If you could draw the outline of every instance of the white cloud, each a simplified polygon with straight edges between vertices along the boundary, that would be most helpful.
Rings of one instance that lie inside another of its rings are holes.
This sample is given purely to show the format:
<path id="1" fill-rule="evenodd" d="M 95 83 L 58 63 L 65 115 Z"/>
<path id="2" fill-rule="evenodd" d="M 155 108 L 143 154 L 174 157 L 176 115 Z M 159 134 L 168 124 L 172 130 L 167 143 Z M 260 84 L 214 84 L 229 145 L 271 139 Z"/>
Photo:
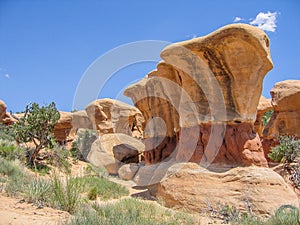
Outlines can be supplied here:
<path id="1" fill-rule="evenodd" d="M 4 76 L 9 79 L 10 77 L 10 75 L 9 74 L 5 74 Z"/>
<path id="2" fill-rule="evenodd" d="M 234 22 L 239 22 L 245 19 L 242 19 L 244 18 L 239 17 L 235 17 Z"/>
<path id="3" fill-rule="evenodd" d="M 275 32 L 277 26 L 276 23 L 276 19 L 279 13 L 275 12 L 268 12 L 266 13 L 260 12 L 253 21 L 253 19 L 249 20 L 251 21 L 250 24 L 256 26 L 261 29 L 265 31 L 268 31 Z"/>

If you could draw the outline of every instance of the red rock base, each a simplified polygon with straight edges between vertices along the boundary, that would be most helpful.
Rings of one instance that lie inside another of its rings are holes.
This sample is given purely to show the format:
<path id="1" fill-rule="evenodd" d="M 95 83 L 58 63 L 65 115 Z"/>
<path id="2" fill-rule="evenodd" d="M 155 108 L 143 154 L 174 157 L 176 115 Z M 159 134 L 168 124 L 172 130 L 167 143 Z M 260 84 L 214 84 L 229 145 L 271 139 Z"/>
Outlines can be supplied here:
<path id="1" fill-rule="evenodd" d="M 144 140 L 146 148 L 144 155 L 146 164 L 154 164 L 166 160 L 172 159 L 181 162 L 194 162 L 199 163 L 202 165 L 219 164 L 223 165 L 244 166 L 256 165 L 259 166 L 268 167 L 267 161 L 265 157 L 262 145 L 259 137 L 254 130 L 252 123 L 239 123 L 213 124 L 202 124 L 201 125 L 189 128 L 183 128 L 172 137 L 159 137 L 149 138 Z"/>

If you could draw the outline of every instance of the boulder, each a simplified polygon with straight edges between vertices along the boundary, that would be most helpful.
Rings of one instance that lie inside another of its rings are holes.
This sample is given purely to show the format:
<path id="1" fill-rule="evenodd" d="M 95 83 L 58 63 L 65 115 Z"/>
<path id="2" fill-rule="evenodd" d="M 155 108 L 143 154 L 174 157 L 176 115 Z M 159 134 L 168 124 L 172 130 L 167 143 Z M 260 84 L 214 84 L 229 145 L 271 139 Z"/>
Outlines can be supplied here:
<path id="1" fill-rule="evenodd" d="M 270 93 L 272 97 L 272 103 L 274 111 L 270 120 L 264 130 L 263 135 L 263 142 L 266 155 L 270 150 L 270 148 L 278 143 L 278 137 L 284 135 L 295 136 L 299 138 L 300 134 L 300 100 L 300 80 L 288 80 L 276 83 Z"/>
<path id="2" fill-rule="evenodd" d="M 132 180 L 133 178 L 137 172 L 139 168 L 139 165 L 135 163 L 129 163 L 131 164 L 126 164 L 120 167 L 118 171 L 118 174 L 121 179 L 126 180 Z"/>
<path id="3" fill-rule="evenodd" d="M 72 126 L 72 113 L 68 112 L 59 112 L 60 114 L 60 118 L 56 124 L 54 128 L 54 136 L 57 141 L 61 143 L 65 143 L 73 140 L 74 138 L 74 132 L 71 132 L 73 127 Z"/>
<path id="4" fill-rule="evenodd" d="M 215 209 L 222 205 L 234 206 L 241 211 L 248 211 L 247 207 L 251 207 L 254 213 L 266 215 L 272 213 L 281 206 L 288 204 L 299 208 L 299 201 L 296 194 L 293 191 L 284 181 L 280 175 L 268 168 L 256 167 L 238 167 L 220 172 L 213 172 L 201 167 L 194 163 L 180 163 L 169 167 L 165 176 L 159 183 L 153 184 L 149 191 L 158 198 L 162 198 L 166 207 L 178 208 L 198 212 L 208 209 L 210 204 Z"/>
<path id="5" fill-rule="evenodd" d="M 0 99 L 0 123 L 3 123 L 5 125 L 11 125 L 18 120 L 15 119 L 6 111 L 7 107 L 5 103 L 5 102 Z"/>
<path id="6" fill-rule="evenodd" d="M 120 133 L 114 134 L 106 134 L 102 135 L 93 143 L 89 152 L 87 156 L 88 161 L 95 166 L 100 167 L 105 167 L 109 174 L 118 174 L 118 168 L 125 163 L 138 163 L 142 154 L 144 150 L 144 144 L 140 141 L 130 136 Z"/>
<path id="7" fill-rule="evenodd" d="M 258 133 L 259 137 L 263 137 L 263 131 L 265 126 L 264 124 L 263 117 L 265 113 L 273 109 L 271 102 L 271 99 L 268 99 L 263 96 L 261 96 L 259 102 L 257 109 L 257 113 L 256 120 L 254 124 L 254 128 L 257 133 Z"/>
<path id="8" fill-rule="evenodd" d="M 142 137 L 143 122 L 143 117 L 141 113 L 138 109 L 133 106 L 127 104 L 116 100 L 106 98 L 104 99 L 99 99 L 92 102 L 86 107 L 86 111 L 89 119 L 93 126 L 94 130 L 98 130 L 99 134 L 114 133 L 123 133 L 132 136 L 138 137 Z"/>
<path id="9" fill-rule="evenodd" d="M 269 51 L 269 39 L 263 31 L 255 27 L 244 24 L 236 24 L 226 26 L 206 36 L 197 38 L 187 41 L 176 43 L 166 47 L 161 53 L 162 61 L 157 65 L 157 69 L 151 72 L 142 80 L 130 86 L 125 90 L 124 94 L 132 99 L 135 105 L 142 113 L 146 122 L 144 134 L 146 150 L 145 155 L 146 164 L 153 164 L 172 159 L 179 161 L 190 161 L 200 163 L 205 166 L 210 164 L 231 165 L 252 165 L 267 166 L 260 140 L 254 129 L 254 124 L 258 104 L 262 90 L 262 82 L 266 74 L 273 66 Z"/>

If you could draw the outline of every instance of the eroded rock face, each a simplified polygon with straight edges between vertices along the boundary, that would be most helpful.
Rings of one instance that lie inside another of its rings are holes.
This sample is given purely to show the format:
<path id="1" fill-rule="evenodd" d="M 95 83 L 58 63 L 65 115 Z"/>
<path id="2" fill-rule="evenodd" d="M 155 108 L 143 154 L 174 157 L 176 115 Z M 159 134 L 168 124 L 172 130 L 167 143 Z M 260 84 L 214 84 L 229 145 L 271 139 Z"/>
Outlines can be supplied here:
<path id="1" fill-rule="evenodd" d="M 140 162 L 141 156 L 145 148 L 142 142 L 130 136 L 120 133 L 115 134 L 106 134 L 102 135 L 93 143 L 89 152 L 87 156 L 88 161 L 92 164 L 98 167 L 105 167 L 109 174 L 117 174 L 119 167 L 126 163 L 136 163 Z"/>
<path id="2" fill-rule="evenodd" d="M 208 208 L 208 202 L 216 209 L 220 204 L 234 206 L 238 209 L 244 211 L 248 211 L 247 206 L 247 201 L 254 213 L 259 214 L 270 214 L 283 205 L 287 204 L 299 207 L 298 197 L 289 186 L 284 181 L 282 177 L 275 172 L 268 168 L 256 167 L 239 167 L 221 172 L 212 172 L 193 163 L 179 163 L 169 168 L 164 178 L 158 183 L 152 186 L 150 190 L 156 197 L 164 199 L 164 203 L 167 207 L 178 208 L 199 212 Z"/>
<path id="3" fill-rule="evenodd" d="M 71 132 L 73 127 L 72 124 L 72 113 L 68 112 L 59 112 L 60 114 L 60 118 L 56 124 L 54 128 L 54 134 L 55 138 L 58 142 L 65 143 L 73 140 L 74 138 L 74 134 L 75 133 Z"/>
<path id="4" fill-rule="evenodd" d="M 263 137 L 263 131 L 265 126 L 263 122 L 263 117 L 265 113 L 273 109 L 271 102 L 271 99 L 268 99 L 263 96 L 261 96 L 259 102 L 257 109 L 257 113 L 256 120 L 254 124 L 254 128 L 257 133 L 258 133 L 259 137 Z"/>
<path id="5" fill-rule="evenodd" d="M 5 103 L 5 102 L 0 99 L 0 123 L 3 123 L 5 125 L 10 125 L 14 123 L 15 121 L 16 123 L 16 119 L 15 119 L 6 111 L 7 107 Z"/>
<path id="6" fill-rule="evenodd" d="M 270 93 L 272 97 L 272 103 L 274 111 L 270 120 L 264 130 L 263 135 L 264 141 L 263 141 L 266 154 L 269 152 L 271 147 L 278 143 L 278 137 L 284 135 L 288 135 L 293 136 L 300 137 L 300 100 L 300 80 L 288 80 L 276 83 Z"/>
<path id="7" fill-rule="evenodd" d="M 81 129 L 79 128 L 86 129 L 93 129 L 93 126 L 85 110 L 80 110 L 82 111 L 77 111 L 72 113 L 72 127 L 75 129 Z"/>
<path id="8" fill-rule="evenodd" d="M 96 100 L 89 104 L 86 108 L 87 115 L 93 126 L 94 130 L 98 130 L 99 134 L 114 133 L 123 133 L 132 136 L 138 137 L 142 137 L 143 117 L 140 111 L 134 107 L 125 103 L 119 101 L 105 98 L 107 99 L 100 99 Z"/>
<path id="9" fill-rule="evenodd" d="M 206 36 L 170 45 L 161 52 L 162 61 L 158 65 L 156 70 L 151 72 L 139 82 L 127 88 L 124 93 L 127 97 L 131 97 L 137 108 L 142 112 L 147 124 L 145 128 L 144 135 L 146 148 L 145 157 L 147 164 L 160 162 L 169 157 L 174 157 L 179 161 L 189 161 L 200 162 L 205 164 L 209 163 L 239 165 L 248 165 L 253 164 L 263 166 L 267 166 L 260 141 L 254 130 L 253 124 L 256 118 L 257 106 L 261 95 L 263 78 L 273 66 L 269 53 L 269 40 L 265 33 L 259 29 L 246 24 L 236 24 L 224 27 Z"/>

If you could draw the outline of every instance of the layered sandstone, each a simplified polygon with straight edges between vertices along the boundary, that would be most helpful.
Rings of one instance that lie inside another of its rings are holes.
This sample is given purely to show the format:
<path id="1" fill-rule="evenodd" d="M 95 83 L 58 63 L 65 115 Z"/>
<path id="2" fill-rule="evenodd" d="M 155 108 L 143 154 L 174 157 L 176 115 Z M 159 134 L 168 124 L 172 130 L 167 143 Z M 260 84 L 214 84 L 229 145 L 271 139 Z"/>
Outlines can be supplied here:
<path id="1" fill-rule="evenodd" d="M 199 212 L 208 209 L 209 205 L 214 208 L 218 208 L 221 205 L 235 206 L 238 210 L 249 212 L 249 206 L 254 214 L 271 214 L 282 205 L 292 205 L 299 208 L 298 198 L 296 194 L 284 181 L 280 175 L 268 168 L 254 167 L 239 167 L 220 172 L 212 172 L 193 163 L 180 163 L 172 166 L 167 170 L 165 177 L 162 178 L 160 182 L 156 183 L 150 190 L 156 197 L 164 199 L 165 206 L 175 208 L 179 208 Z"/>
<path id="2" fill-rule="evenodd" d="M 131 136 L 142 137 L 143 121 L 143 117 L 140 111 L 136 108 L 132 106 L 122 102 L 115 100 L 106 98 L 104 99 L 99 99 L 94 101 L 89 104 L 86 108 L 87 115 L 93 126 L 94 130 L 98 131 L 99 134 L 114 133 L 123 133 Z"/>
<path id="3" fill-rule="evenodd" d="M 72 113 L 68 112 L 59 112 L 60 114 L 60 118 L 56 124 L 55 123 L 54 131 L 54 135 L 56 140 L 61 143 L 65 143 L 73 140 L 74 138 L 74 134 L 72 131 L 73 126 L 72 125 Z"/>
<path id="4" fill-rule="evenodd" d="M 187 161 L 200 162 L 205 165 L 210 164 L 251 165 L 267 166 L 259 138 L 254 129 L 253 125 L 256 118 L 257 106 L 261 95 L 263 78 L 273 66 L 269 52 L 269 40 L 266 34 L 259 29 L 249 25 L 241 24 L 235 24 L 226 26 L 206 36 L 170 45 L 161 52 L 162 61 L 158 64 L 157 69 L 151 72 L 139 82 L 127 88 L 124 94 L 132 99 L 136 107 L 142 112 L 147 124 L 144 133 L 146 149 L 145 156 L 146 163 L 151 164 L 174 158 L 178 161 Z"/>
<path id="5" fill-rule="evenodd" d="M 276 83 L 271 91 L 273 109 L 274 111 L 270 120 L 265 128 L 263 134 L 264 142 L 264 147 L 267 154 L 272 146 L 277 143 L 280 136 L 286 135 L 295 136 L 298 138 L 300 137 L 300 100 L 300 80 L 287 80 Z"/>

